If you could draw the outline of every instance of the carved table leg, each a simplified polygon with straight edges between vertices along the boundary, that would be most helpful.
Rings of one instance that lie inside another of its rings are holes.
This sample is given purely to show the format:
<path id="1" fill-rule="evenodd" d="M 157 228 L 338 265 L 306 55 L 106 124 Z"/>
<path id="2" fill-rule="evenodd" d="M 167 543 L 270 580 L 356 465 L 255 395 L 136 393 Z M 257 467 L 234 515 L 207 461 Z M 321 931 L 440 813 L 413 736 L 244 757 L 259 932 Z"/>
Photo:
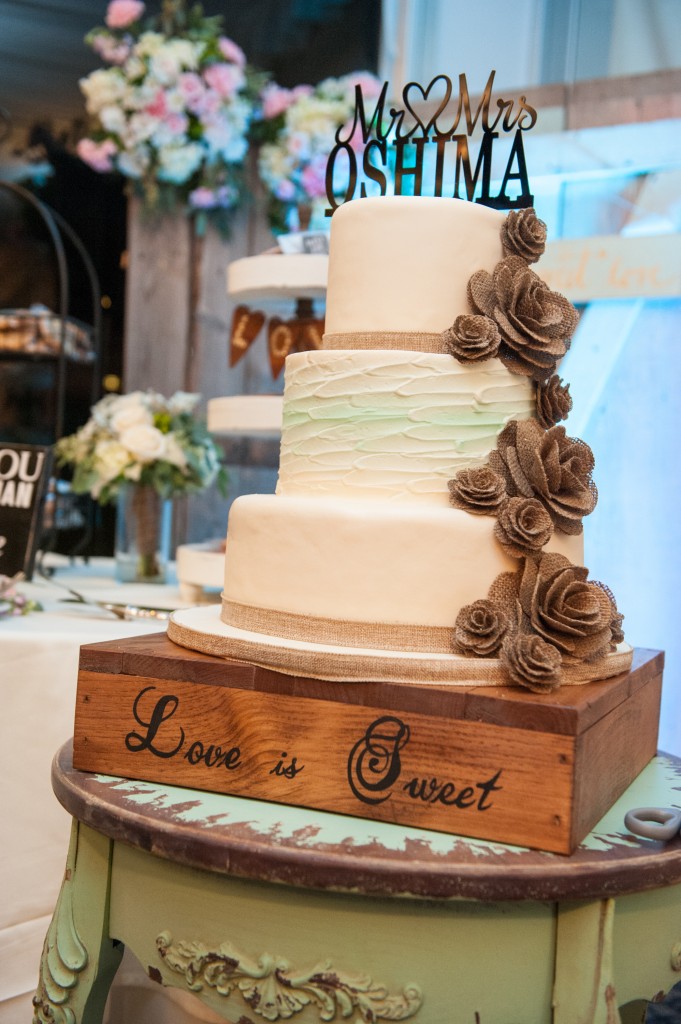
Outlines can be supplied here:
<path id="1" fill-rule="evenodd" d="M 108 934 L 112 842 L 106 838 L 74 820 L 65 874 L 59 897 L 43 948 L 38 986 L 33 1002 L 34 1008 L 33 1024 L 100 1024 L 110 986 L 123 954 L 123 946 L 112 941 Z"/>
<path id="2" fill-rule="evenodd" d="M 553 1000 L 554 1011 L 553 1024 L 621 1024 L 613 978 L 613 929 L 615 902 L 611 899 L 581 904 L 559 905 L 558 912 Z"/>

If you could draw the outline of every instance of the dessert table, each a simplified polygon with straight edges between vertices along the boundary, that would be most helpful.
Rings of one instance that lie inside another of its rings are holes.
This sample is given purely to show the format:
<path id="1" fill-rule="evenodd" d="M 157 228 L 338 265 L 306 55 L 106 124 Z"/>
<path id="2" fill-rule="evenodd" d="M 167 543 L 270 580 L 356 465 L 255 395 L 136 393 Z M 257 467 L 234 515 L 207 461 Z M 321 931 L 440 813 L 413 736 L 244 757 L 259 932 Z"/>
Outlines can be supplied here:
<path id="1" fill-rule="evenodd" d="M 316 811 L 74 770 L 70 742 L 57 753 L 52 767 L 55 795 L 74 818 L 68 868 L 48 937 L 35 1004 L 38 1021 L 71 1020 L 76 1024 L 100 1024 L 107 991 L 126 945 L 155 981 L 195 996 L 230 1024 L 293 1019 L 301 1024 L 348 1019 L 354 1024 L 412 1019 L 419 1024 L 477 1021 L 481 1024 L 625 1024 L 641 1020 L 648 1002 L 677 999 L 681 972 L 681 837 L 667 843 L 635 837 L 624 825 L 624 814 L 635 806 L 679 806 L 681 759 L 661 753 L 651 762 L 570 857 Z"/>
<path id="2" fill-rule="evenodd" d="M 63 875 L 70 819 L 55 799 L 50 786 L 50 766 L 55 749 L 72 735 L 79 651 L 81 644 L 155 632 L 164 627 L 157 619 L 122 620 L 95 605 L 71 603 L 64 587 L 71 587 L 94 600 L 151 604 L 171 609 L 183 605 L 175 582 L 162 586 L 122 585 L 115 582 L 113 560 L 99 559 L 73 564 L 61 556 L 48 556 L 46 566 L 54 572 L 51 582 L 36 574 L 32 582 L 19 585 L 20 591 L 43 604 L 43 611 L 0 620 L 0 675 L 3 703 L 3 737 L 0 746 L 0 769 L 3 779 L 1 805 L 4 833 L 0 856 L 0 1023 L 11 1024 L 30 1019 L 30 999 L 36 984 L 36 965 Z"/>

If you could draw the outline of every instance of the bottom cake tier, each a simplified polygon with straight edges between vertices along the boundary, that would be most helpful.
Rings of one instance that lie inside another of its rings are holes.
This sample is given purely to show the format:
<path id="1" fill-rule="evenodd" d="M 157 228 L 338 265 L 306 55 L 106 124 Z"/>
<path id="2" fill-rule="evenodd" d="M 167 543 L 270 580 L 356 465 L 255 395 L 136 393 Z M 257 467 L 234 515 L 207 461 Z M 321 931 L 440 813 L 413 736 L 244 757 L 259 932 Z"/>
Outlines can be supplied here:
<path id="1" fill-rule="evenodd" d="M 517 571 L 519 562 L 507 555 L 494 537 L 495 517 L 474 515 L 446 506 L 249 494 L 236 500 L 231 507 L 227 535 L 222 622 L 240 629 L 300 641 L 363 648 L 436 653 L 451 653 L 451 630 L 461 608 L 487 596 L 490 585 L 500 573 Z M 583 537 L 555 533 L 547 548 L 565 555 L 573 564 L 583 564 Z"/>
<path id="2" fill-rule="evenodd" d="M 505 670 L 496 658 L 461 657 L 452 648 L 453 625 L 461 608 L 487 596 L 489 588 L 500 573 L 518 571 L 518 562 L 508 556 L 494 538 L 494 518 L 442 507 L 249 494 L 236 500 L 230 509 L 222 609 L 195 609 L 172 616 L 168 636 L 180 645 L 208 653 L 250 662 L 287 673 L 343 681 L 394 679 L 462 685 L 505 684 Z M 624 644 L 596 663 L 565 666 L 564 682 L 579 683 L 610 676 L 629 669 L 631 650 Z M 548 548 L 582 565 L 582 537 L 556 533 Z"/>

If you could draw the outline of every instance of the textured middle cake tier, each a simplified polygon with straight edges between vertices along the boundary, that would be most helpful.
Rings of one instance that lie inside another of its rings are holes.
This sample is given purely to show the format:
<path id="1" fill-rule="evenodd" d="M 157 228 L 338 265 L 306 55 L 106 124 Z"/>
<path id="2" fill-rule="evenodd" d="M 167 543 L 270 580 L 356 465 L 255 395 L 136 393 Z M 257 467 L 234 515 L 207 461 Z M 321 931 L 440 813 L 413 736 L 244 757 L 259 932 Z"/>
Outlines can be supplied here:
<path id="1" fill-rule="evenodd" d="M 229 517 L 222 621 L 239 629 L 303 641 L 388 650 L 451 652 L 451 630 L 460 608 L 482 597 L 500 572 L 517 570 L 517 562 L 507 556 L 493 537 L 494 517 L 472 515 L 460 510 L 407 503 L 338 501 L 333 499 L 248 494 L 232 504 Z M 576 564 L 583 564 L 582 536 L 569 536 L 556 532 L 546 549 L 560 552 Z"/>
<path id="2" fill-rule="evenodd" d="M 449 501 L 447 483 L 460 469 L 483 463 L 496 444 L 496 438 L 510 419 L 528 419 L 535 410 L 534 386 L 527 378 L 511 374 L 497 358 L 467 366 L 444 354 L 384 350 L 370 351 L 305 352 L 289 356 L 286 362 L 283 425 L 277 494 L 426 502 L 444 505 Z"/>

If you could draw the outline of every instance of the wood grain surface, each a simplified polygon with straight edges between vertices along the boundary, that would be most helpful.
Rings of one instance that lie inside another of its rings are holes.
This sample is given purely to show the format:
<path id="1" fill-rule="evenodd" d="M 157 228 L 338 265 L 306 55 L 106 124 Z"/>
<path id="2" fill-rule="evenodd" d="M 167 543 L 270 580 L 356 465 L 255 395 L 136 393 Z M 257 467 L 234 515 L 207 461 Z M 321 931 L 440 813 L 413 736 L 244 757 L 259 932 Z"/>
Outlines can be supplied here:
<path id="1" fill-rule="evenodd" d="M 338 684 L 296 678 L 183 650 L 160 635 L 87 646 L 82 650 L 75 718 L 74 765 L 79 769 L 337 812 L 569 854 L 656 751 L 662 656 L 639 652 L 633 672 L 602 683 L 562 690 L 552 699 L 506 688 L 459 690 L 398 684 Z"/>

